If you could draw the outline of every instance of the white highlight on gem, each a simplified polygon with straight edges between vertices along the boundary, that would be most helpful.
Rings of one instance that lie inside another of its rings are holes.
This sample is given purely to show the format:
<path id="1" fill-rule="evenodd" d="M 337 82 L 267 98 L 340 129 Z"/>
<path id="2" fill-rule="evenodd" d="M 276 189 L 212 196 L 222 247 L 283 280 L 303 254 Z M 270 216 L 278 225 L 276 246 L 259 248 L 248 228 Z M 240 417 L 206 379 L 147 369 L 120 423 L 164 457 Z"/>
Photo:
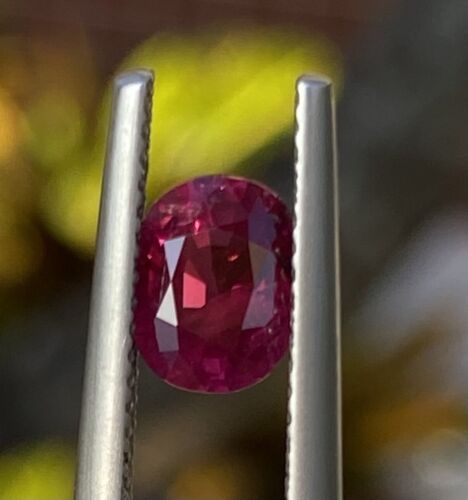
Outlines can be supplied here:
<path id="1" fill-rule="evenodd" d="M 175 304 L 174 293 L 172 283 L 171 283 L 168 288 L 160 305 L 156 315 L 156 319 L 162 320 L 168 324 L 174 326 L 178 326 L 177 312 Z"/>
<path id="2" fill-rule="evenodd" d="M 171 280 L 173 278 L 177 264 L 179 260 L 185 240 L 186 236 L 182 236 L 166 241 L 164 244 L 164 248 L 169 275 Z"/>

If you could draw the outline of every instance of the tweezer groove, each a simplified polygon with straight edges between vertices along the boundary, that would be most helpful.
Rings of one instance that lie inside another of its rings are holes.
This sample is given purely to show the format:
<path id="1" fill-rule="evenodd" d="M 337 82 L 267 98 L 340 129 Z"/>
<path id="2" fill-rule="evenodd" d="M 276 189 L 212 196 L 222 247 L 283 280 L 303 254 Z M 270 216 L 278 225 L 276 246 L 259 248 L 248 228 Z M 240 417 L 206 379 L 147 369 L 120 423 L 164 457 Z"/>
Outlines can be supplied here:
<path id="1" fill-rule="evenodd" d="M 133 293 L 132 302 L 132 321 L 130 333 L 132 340 L 128 355 L 130 367 L 130 372 L 127 381 L 128 391 L 129 397 L 125 408 L 127 421 L 125 432 L 125 438 L 123 464 L 122 491 L 122 500 L 131 500 L 133 497 L 133 472 L 134 442 L 137 419 L 138 385 L 139 374 L 138 363 L 138 355 L 133 338 L 134 329 L 133 316 L 133 311 L 135 303 L 135 297 Z M 142 145 L 142 149 L 139 156 L 140 160 L 141 175 L 138 186 L 141 196 L 136 215 L 139 222 L 143 215 L 145 203 L 145 188 L 148 169 L 148 155 L 150 139 L 151 113 L 152 109 L 153 81 L 149 81 L 146 86 L 146 98 L 144 110 L 145 116 L 141 131 Z M 137 245 L 135 262 L 138 256 L 138 239 L 140 224 L 138 222 L 136 230 L 135 238 Z M 134 285 L 138 279 L 135 267 Z"/>
<path id="2" fill-rule="evenodd" d="M 126 413 L 126 421 L 122 479 L 122 500 L 132 500 L 133 496 L 133 474 L 134 442 L 137 420 L 138 384 L 139 375 L 138 360 L 138 354 L 133 338 L 134 328 L 133 315 L 135 303 L 135 296 L 133 293 L 132 300 L 132 319 L 130 335 L 132 340 L 128 354 L 128 358 L 130 367 L 130 372 L 127 379 L 128 393 L 128 399 L 125 407 Z M 145 203 L 145 190 L 148 168 L 151 120 L 153 88 L 153 82 L 151 79 L 146 86 L 146 97 L 144 110 L 145 118 L 142 124 L 141 136 L 141 140 L 142 149 L 139 155 L 141 172 L 138 187 L 141 195 L 136 214 L 138 222 L 135 235 L 136 245 L 135 263 L 138 256 L 138 243 L 140 224 L 143 215 Z M 138 278 L 135 270 L 133 283 L 135 284 Z"/>

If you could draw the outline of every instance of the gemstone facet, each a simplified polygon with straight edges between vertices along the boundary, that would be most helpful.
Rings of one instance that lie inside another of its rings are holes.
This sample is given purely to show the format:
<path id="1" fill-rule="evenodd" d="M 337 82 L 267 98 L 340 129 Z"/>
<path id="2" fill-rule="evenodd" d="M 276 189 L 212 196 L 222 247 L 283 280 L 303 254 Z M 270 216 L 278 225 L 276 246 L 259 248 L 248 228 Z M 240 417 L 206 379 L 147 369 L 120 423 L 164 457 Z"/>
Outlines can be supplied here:
<path id="1" fill-rule="evenodd" d="M 252 385 L 266 377 L 287 351 L 290 336 L 292 223 L 285 204 L 267 188 L 244 179 L 217 175 L 198 178 L 177 187 L 165 194 L 151 207 L 142 224 L 139 241 L 140 251 L 137 263 L 138 280 L 135 291 L 136 301 L 134 312 L 134 338 L 140 353 L 152 370 L 170 384 L 187 390 L 222 393 L 239 390 Z"/>

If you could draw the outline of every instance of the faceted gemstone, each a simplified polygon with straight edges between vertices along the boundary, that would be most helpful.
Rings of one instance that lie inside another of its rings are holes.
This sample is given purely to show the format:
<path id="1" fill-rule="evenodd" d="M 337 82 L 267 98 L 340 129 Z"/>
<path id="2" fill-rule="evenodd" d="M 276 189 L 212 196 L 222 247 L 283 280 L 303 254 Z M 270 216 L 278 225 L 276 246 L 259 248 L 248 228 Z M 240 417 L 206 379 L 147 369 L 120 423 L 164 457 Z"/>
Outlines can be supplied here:
<path id="1" fill-rule="evenodd" d="M 150 209 L 142 224 L 139 243 L 140 252 L 137 264 L 138 279 L 134 315 L 134 337 L 139 351 L 148 364 L 159 376 L 172 385 L 193 391 L 222 393 L 239 390 L 260 381 L 269 374 L 288 349 L 290 333 L 292 224 L 284 203 L 267 188 L 244 179 L 222 176 L 208 176 L 198 178 L 178 186 L 160 198 Z"/>

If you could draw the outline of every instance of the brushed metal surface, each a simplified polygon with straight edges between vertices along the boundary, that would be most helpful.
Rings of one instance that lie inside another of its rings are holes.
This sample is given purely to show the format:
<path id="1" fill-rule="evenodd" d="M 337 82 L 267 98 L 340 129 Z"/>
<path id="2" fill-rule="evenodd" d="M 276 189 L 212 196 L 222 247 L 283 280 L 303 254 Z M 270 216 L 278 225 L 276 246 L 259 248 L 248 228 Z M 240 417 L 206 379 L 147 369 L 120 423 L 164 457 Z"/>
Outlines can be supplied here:
<path id="1" fill-rule="evenodd" d="M 338 265 L 337 178 L 334 132 L 334 111 L 331 83 L 324 79 L 302 76 L 297 83 L 296 128 L 296 193 L 294 242 L 295 250 L 293 261 L 295 276 L 293 286 L 295 301 L 293 313 L 293 336 L 291 358 L 286 495 L 287 500 L 342 500 L 340 353 L 339 272 Z"/>
<path id="2" fill-rule="evenodd" d="M 127 379 L 132 376 L 131 354 L 132 350 L 131 330 L 134 265 L 137 251 L 136 238 L 142 213 L 147 164 L 148 133 L 150 121 L 150 110 L 153 75 L 147 71 L 136 71 L 118 76 L 115 81 L 102 193 L 89 322 L 88 340 L 79 442 L 78 463 L 75 492 L 75 500 L 120 500 L 123 486 L 123 470 L 128 418 L 129 385 Z"/>

